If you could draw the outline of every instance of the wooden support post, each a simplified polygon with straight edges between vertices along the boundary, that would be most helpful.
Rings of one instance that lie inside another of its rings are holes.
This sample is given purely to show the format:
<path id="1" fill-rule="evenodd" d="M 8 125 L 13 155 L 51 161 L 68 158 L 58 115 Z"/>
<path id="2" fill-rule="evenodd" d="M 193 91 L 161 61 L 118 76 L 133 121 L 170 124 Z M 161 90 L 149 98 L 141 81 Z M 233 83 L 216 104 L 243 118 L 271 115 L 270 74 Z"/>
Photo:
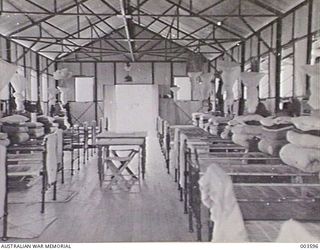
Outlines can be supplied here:
<path id="1" fill-rule="evenodd" d="M 276 26 L 277 24 L 276 39 L 276 64 L 275 87 L 275 112 L 278 112 L 279 110 L 280 98 L 280 94 L 281 74 L 281 48 L 282 28 L 282 24 L 281 20 L 277 20 Z"/>
<path id="2" fill-rule="evenodd" d="M 95 75 L 94 80 L 94 96 L 95 112 L 95 120 L 98 121 L 98 94 L 97 96 L 98 91 L 98 87 L 97 70 L 97 64 L 95 61 L 94 66 L 94 77 Z"/>
<path id="3" fill-rule="evenodd" d="M 241 96 L 239 100 L 239 106 L 238 115 L 242 115 L 244 112 L 245 101 L 244 100 L 244 86 L 242 82 L 241 83 Z M 241 62 L 240 66 L 241 68 L 241 72 L 244 72 L 245 66 L 245 42 L 242 42 L 241 45 Z"/>

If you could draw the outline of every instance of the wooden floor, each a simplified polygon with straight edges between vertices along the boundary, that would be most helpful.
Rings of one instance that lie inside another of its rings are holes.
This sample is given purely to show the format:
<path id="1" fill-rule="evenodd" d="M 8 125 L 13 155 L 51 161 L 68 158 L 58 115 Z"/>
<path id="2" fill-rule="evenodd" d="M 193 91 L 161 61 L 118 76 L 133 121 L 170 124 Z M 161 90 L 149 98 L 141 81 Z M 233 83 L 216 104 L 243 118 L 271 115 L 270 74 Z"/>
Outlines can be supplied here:
<path id="1" fill-rule="evenodd" d="M 69 185 L 70 189 L 77 190 L 78 194 L 70 201 L 66 203 L 46 203 L 46 213 L 57 217 L 57 220 L 53 223 L 42 233 L 40 237 L 30 240 L 11 239 L 8 241 L 39 242 L 153 242 L 178 242 L 195 241 L 195 235 L 188 232 L 187 216 L 183 214 L 183 205 L 178 199 L 178 193 L 176 189 L 176 185 L 173 181 L 173 176 L 166 173 L 164 160 L 156 137 L 148 138 L 147 174 L 145 180 L 141 184 L 141 191 L 137 193 L 116 193 L 104 190 L 99 187 L 97 171 L 97 162 L 96 157 L 91 158 L 88 164 L 75 174 L 72 180 L 67 180 L 65 185 Z M 27 213 L 35 215 L 40 214 L 39 208 L 39 204 L 28 206 L 24 205 L 10 205 L 11 214 L 20 215 Z M 65 175 L 70 176 L 69 171 Z"/>

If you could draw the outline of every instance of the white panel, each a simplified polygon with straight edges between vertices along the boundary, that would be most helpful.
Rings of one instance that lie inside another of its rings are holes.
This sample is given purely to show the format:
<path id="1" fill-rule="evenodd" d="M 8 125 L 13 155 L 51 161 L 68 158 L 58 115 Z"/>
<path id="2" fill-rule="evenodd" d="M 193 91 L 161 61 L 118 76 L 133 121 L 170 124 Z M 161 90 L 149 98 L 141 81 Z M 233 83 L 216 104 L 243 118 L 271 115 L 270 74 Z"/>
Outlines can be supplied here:
<path id="1" fill-rule="evenodd" d="M 9 100 L 9 84 L 6 84 L 2 89 L 0 92 L 0 100 Z"/>
<path id="2" fill-rule="evenodd" d="M 114 110 L 116 118 L 116 125 L 115 130 L 118 132 L 148 131 L 155 131 L 155 126 L 156 118 L 158 115 L 158 85 L 127 85 L 125 86 L 121 85 L 117 85 L 115 94 L 116 108 Z"/>
<path id="3" fill-rule="evenodd" d="M 41 84 L 42 82 L 41 87 L 42 85 L 41 92 L 41 97 L 42 101 L 46 102 L 47 100 L 48 102 L 48 75 L 46 74 L 42 74 L 42 80 Z"/>
<path id="4" fill-rule="evenodd" d="M 179 86 L 177 87 L 181 87 L 180 88 L 177 93 L 177 100 L 191 100 L 191 85 L 190 78 L 188 77 L 175 77 L 174 80 L 174 85 Z"/>
<path id="5" fill-rule="evenodd" d="M 38 99 L 38 94 L 37 77 L 37 72 L 33 70 L 31 70 L 31 76 L 30 83 L 31 81 L 30 90 L 30 101 L 37 101 Z"/>
<path id="6" fill-rule="evenodd" d="M 94 78 L 92 77 L 76 77 L 75 80 L 75 98 L 76 102 L 91 102 L 93 101 L 94 89 Z"/>
<path id="7" fill-rule="evenodd" d="M 295 46 L 294 69 L 294 95 L 297 96 L 301 96 L 305 95 L 306 87 L 306 76 L 302 70 L 301 69 L 302 65 L 305 65 L 307 61 L 307 39 L 302 39 L 304 40 L 297 41 L 294 46 Z"/>

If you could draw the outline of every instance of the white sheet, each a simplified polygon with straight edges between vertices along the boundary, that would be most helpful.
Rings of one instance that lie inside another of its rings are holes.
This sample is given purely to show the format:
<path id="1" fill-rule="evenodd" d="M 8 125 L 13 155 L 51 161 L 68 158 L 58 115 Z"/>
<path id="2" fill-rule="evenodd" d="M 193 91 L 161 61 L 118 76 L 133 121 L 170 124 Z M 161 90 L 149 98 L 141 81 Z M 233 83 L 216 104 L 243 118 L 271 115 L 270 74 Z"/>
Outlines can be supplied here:
<path id="1" fill-rule="evenodd" d="M 201 193 L 201 199 L 204 205 L 210 209 L 211 219 L 214 223 L 214 228 L 212 238 L 212 242 L 247 242 L 248 240 L 247 233 L 244 224 L 243 218 L 233 190 L 232 179 L 216 164 L 212 164 L 207 170 L 205 174 L 200 178 L 199 182 Z"/>
<path id="2" fill-rule="evenodd" d="M 316 237 L 317 236 L 313 235 L 308 231 L 304 228 L 303 224 L 292 219 L 289 220 L 283 223 L 280 230 L 279 234 L 276 240 L 276 242 L 283 243 L 316 243 L 320 242 L 320 236 Z"/>
<path id="3" fill-rule="evenodd" d="M 57 161 L 57 163 L 62 163 L 63 159 L 63 131 L 62 129 L 58 129 L 56 133 L 56 141 L 57 139 L 56 145 Z"/>
<path id="4" fill-rule="evenodd" d="M 57 157 L 57 136 L 56 132 L 48 135 L 47 134 L 46 153 L 47 151 L 46 163 L 48 179 L 48 183 L 51 184 L 53 184 L 57 179 L 57 162 L 58 164 Z"/>
<path id="5" fill-rule="evenodd" d="M 0 60 L 0 91 L 8 84 L 9 84 L 11 78 L 12 78 L 18 67 L 16 65 L 8 63 L 5 61 L 1 59 Z"/>
<path id="6" fill-rule="evenodd" d="M 2 145 L 0 145 L 0 218 L 3 216 L 4 212 L 4 205 L 6 189 L 6 183 L 5 185 L 6 175 L 5 171 L 6 161 L 6 147 Z"/>

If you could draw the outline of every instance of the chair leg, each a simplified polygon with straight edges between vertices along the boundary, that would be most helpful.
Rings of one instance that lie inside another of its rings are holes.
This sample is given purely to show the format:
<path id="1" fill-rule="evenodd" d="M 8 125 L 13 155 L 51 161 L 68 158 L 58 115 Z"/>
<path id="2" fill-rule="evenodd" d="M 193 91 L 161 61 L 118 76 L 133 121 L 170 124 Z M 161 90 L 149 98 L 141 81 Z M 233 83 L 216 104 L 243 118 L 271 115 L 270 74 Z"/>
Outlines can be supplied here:
<path id="1" fill-rule="evenodd" d="M 61 167 L 61 183 L 64 184 L 64 164 L 62 160 Z"/>
<path id="2" fill-rule="evenodd" d="M 78 149 L 77 152 L 78 152 L 77 156 L 78 164 L 78 172 L 80 169 L 80 159 L 81 161 L 80 156 L 80 149 Z"/>
<path id="3" fill-rule="evenodd" d="M 193 225 L 193 215 L 192 208 L 193 207 L 189 206 L 189 215 L 188 213 L 189 221 L 189 232 L 192 232 L 190 233 L 194 232 Z"/>
<path id="4" fill-rule="evenodd" d="M 56 181 L 53 185 L 53 200 L 56 200 L 57 190 L 57 183 Z"/>
<path id="5" fill-rule="evenodd" d="M 42 198 L 41 203 L 41 213 L 44 213 L 45 211 L 45 201 L 46 185 L 46 177 L 44 171 L 42 174 L 42 187 L 41 194 Z"/>
<path id="6" fill-rule="evenodd" d="M 71 151 L 71 176 L 75 175 L 74 174 L 74 153 L 72 149 Z"/>

